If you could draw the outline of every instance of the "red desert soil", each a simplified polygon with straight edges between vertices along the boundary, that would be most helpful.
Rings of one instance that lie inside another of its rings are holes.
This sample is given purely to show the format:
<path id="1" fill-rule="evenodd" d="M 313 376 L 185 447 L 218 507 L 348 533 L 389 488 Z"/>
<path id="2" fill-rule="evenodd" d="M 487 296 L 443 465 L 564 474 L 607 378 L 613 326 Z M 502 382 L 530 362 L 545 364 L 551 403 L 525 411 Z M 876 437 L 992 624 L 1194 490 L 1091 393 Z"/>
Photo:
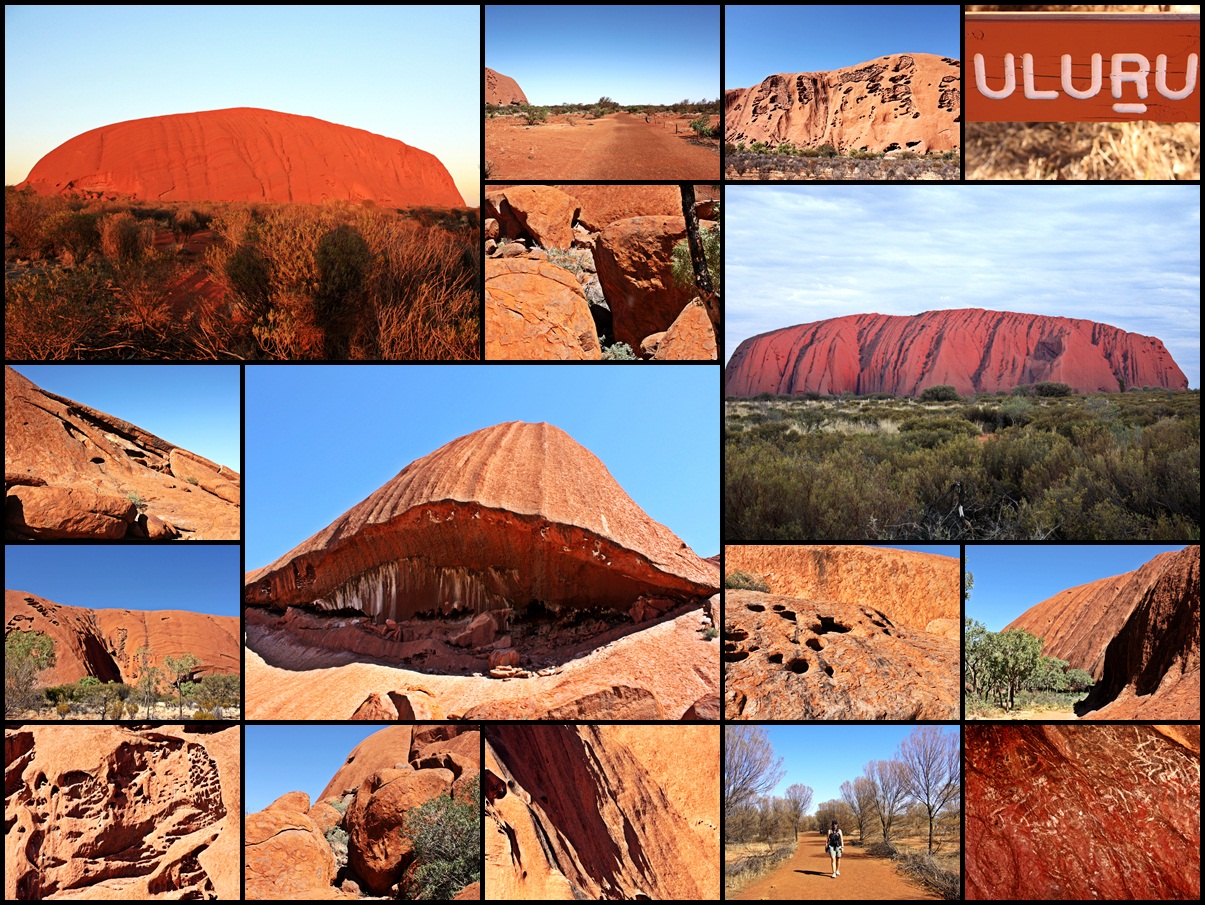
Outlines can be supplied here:
<path id="1" fill-rule="evenodd" d="M 796 853 L 766 876 L 735 894 L 728 894 L 725 898 L 745 900 L 763 899 L 774 900 L 859 900 L 863 901 L 939 899 L 939 895 L 897 873 L 889 859 L 872 858 L 863 851 L 847 845 L 841 861 L 841 874 L 836 879 L 832 877 L 831 860 L 825 851 L 823 839 L 809 836 L 801 839 Z"/>
<path id="2" fill-rule="evenodd" d="M 589 121 L 576 115 L 552 116 L 543 124 L 529 127 L 515 117 L 494 117 L 486 120 L 486 156 L 490 180 L 571 180 L 624 180 L 663 179 L 717 182 L 720 178 L 720 156 L 718 150 L 693 144 L 694 133 L 689 127 L 690 117 L 680 116 L 657 124 L 644 122 L 644 117 L 622 112 Z"/>
<path id="3" fill-rule="evenodd" d="M 32 169 L 26 182 L 41 194 L 83 192 L 159 201 L 251 201 L 321 203 L 331 200 L 372 201 L 392 206 L 464 207 L 464 203 L 447 170 L 434 155 L 391 138 L 310 117 L 254 108 L 234 108 L 145 118 L 104 126 L 76 136 L 43 157 Z"/>
<path id="4" fill-rule="evenodd" d="M 916 395 L 930 385 L 952 385 L 961 394 L 1010 391 L 1015 387 L 1046 381 L 1064 382 L 1077 392 L 1113 392 L 1138 385 L 1186 390 L 1189 381 L 1160 340 L 1087 320 L 975 309 L 952 309 L 907 316 L 859 314 L 788 327 L 751 337 L 737 347 L 726 368 L 725 392 L 729 397 L 771 394 L 839 393 Z"/>

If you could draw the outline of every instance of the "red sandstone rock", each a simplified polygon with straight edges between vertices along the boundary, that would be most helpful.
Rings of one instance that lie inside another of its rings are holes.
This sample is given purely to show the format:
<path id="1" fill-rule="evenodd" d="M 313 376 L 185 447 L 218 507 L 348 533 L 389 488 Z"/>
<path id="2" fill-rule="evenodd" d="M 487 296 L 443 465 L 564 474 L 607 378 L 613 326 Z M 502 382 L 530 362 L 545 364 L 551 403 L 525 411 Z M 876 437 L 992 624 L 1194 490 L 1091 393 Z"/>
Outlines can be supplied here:
<path id="1" fill-rule="evenodd" d="M 253 108 L 235 108 L 146 118 L 106 126 L 78 135 L 49 153 L 35 165 L 25 183 L 43 194 L 79 192 L 162 201 L 251 201 L 321 203 L 333 200 L 372 201 L 391 206 L 463 207 L 463 201 L 446 169 L 435 156 L 394 139 L 309 117 Z"/>
<path id="2" fill-rule="evenodd" d="M 725 95 L 726 140 L 731 143 L 764 142 L 773 145 L 788 141 L 805 148 L 829 143 L 842 152 L 857 149 L 873 151 L 911 150 L 919 153 L 957 149 L 960 144 L 960 66 L 958 60 L 920 53 L 888 55 L 851 67 L 824 72 L 771 75 L 754 88 L 729 89 Z"/>
<path id="3" fill-rule="evenodd" d="M 716 335 L 706 310 L 698 299 L 693 299 L 681 312 L 656 343 L 652 360 L 717 360 Z M 641 350 L 651 336 L 641 343 Z"/>
<path id="4" fill-rule="evenodd" d="M 707 726 L 539 726 L 515 724 L 487 728 L 486 885 L 493 899 L 719 899 L 719 727 Z M 690 769 L 682 769 L 681 751 L 691 751 Z"/>
<path id="5" fill-rule="evenodd" d="M 128 422 L 69 399 L 42 390 L 18 372 L 5 367 L 5 395 L 6 539 L 103 539 L 180 536 L 192 539 L 234 540 L 239 538 L 240 474 L 180 448 Z M 142 502 L 146 524 L 139 529 L 135 496 Z"/>
<path id="6" fill-rule="evenodd" d="M 728 719 L 891 720 L 956 720 L 959 715 L 959 642 L 900 625 L 872 605 L 796 599 L 751 591 L 729 590 L 725 596 L 723 644 L 725 711 Z"/>
<path id="7" fill-rule="evenodd" d="M 365 780 L 378 771 L 394 767 L 397 763 L 408 763 L 415 726 L 409 725 L 387 727 L 369 736 L 352 750 L 344 764 L 335 774 L 319 796 L 320 801 L 341 797 L 346 793 L 356 791 Z"/>
<path id="8" fill-rule="evenodd" d="M 718 694 L 712 694 L 699 699 L 684 713 L 681 719 L 685 721 L 720 721 L 720 702 Z"/>
<path id="9" fill-rule="evenodd" d="M 1187 389 L 1188 381 L 1160 340 L 1086 320 L 971 309 L 931 311 L 908 318 L 865 313 L 790 327 L 748 338 L 737 347 L 726 368 L 725 392 L 730 396 L 753 396 L 761 394 L 841 393 L 915 395 L 931 385 L 952 385 L 961 394 L 1001 391 L 1045 381 L 1064 382 L 1078 392 L 1115 392 L 1123 387 L 1146 386 Z"/>
<path id="10" fill-rule="evenodd" d="M 514 186 L 487 194 L 487 216 L 495 216 L 501 225 L 512 224 L 512 229 L 502 231 L 502 235 L 512 238 L 529 238 L 542 248 L 568 249 L 572 245 L 573 237 L 572 226 L 579 212 L 579 206 L 573 197 L 556 187 L 536 185 L 532 186 Z"/>
<path id="11" fill-rule="evenodd" d="M 240 792 L 240 730 L 236 727 L 201 733 L 174 726 L 131 728 L 95 725 L 9 725 L 5 733 L 6 899 L 108 898 L 121 900 L 239 898 Z"/>
<path id="12" fill-rule="evenodd" d="M 331 898 L 328 894 L 336 873 L 335 857 L 322 832 L 307 813 L 310 807 L 308 796 L 300 792 L 293 792 L 281 797 L 262 811 L 250 814 L 245 818 L 246 897 L 251 900 L 268 899 L 308 899 Z"/>
<path id="13" fill-rule="evenodd" d="M 484 103 L 494 105 L 526 105 L 528 101 L 524 93 L 517 83 L 513 78 L 501 74 L 489 68 L 485 68 L 486 99 Z"/>
<path id="14" fill-rule="evenodd" d="M 146 645 L 152 651 L 150 666 L 162 666 L 164 657 L 193 653 L 201 662 L 196 674 L 224 673 L 239 674 L 241 666 L 239 618 L 171 610 L 153 611 L 110 609 L 90 609 L 61 605 L 22 591 L 5 590 L 5 635 L 15 631 L 38 631 L 55 640 L 56 666 L 41 675 L 40 681 L 47 685 L 74 682 L 85 676 L 94 676 L 102 681 L 135 682 L 139 676 L 138 649 Z"/>
<path id="15" fill-rule="evenodd" d="M 482 897 L 482 890 L 479 882 L 475 882 L 467 886 L 453 897 L 453 900 L 480 900 Z"/>
<path id="16" fill-rule="evenodd" d="M 830 600 L 858 606 L 870 606 L 887 615 L 893 622 L 932 632 L 928 625 L 937 618 L 954 620 L 955 633 L 947 636 L 959 641 L 957 628 L 960 617 L 960 561 L 956 558 L 912 551 L 850 545 L 730 545 L 725 547 L 725 566 L 729 573 L 743 571 L 761 579 L 773 594 L 809 600 Z M 938 624 L 936 634 L 946 635 L 947 626 Z"/>
<path id="17" fill-rule="evenodd" d="M 601 348 L 584 290 L 571 273 L 548 262 L 488 259 L 486 264 L 485 337 L 485 356 L 487 360 L 601 360 Z"/>
<path id="18" fill-rule="evenodd" d="M 967 725 L 965 731 L 965 881 L 968 900 L 1200 899 L 1200 726 L 1100 725 L 1047 725 L 1029 724 Z"/>

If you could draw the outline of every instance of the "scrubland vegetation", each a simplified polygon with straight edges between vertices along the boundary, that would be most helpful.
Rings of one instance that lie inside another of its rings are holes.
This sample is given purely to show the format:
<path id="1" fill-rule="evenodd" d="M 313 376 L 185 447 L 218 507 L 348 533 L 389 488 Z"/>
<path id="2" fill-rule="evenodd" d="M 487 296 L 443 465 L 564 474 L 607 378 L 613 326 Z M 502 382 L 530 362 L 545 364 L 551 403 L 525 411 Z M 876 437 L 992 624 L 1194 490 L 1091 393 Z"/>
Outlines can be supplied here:
<path id="1" fill-rule="evenodd" d="M 965 399 L 952 392 L 928 393 L 930 398 L 769 396 L 727 400 L 725 419 L 725 527 L 730 541 L 883 539 L 1194 540 L 1200 537 L 1200 391 L 1134 390 L 1118 394 L 1076 395 L 1057 384 Z"/>
<path id="2" fill-rule="evenodd" d="M 829 143 L 814 147 L 800 147 L 789 141 L 773 145 L 757 141 L 748 145 L 741 143 L 725 145 L 725 170 L 727 179 L 816 180 L 956 180 L 960 178 L 961 159 L 958 150 L 920 154 L 907 149 L 890 153 L 854 149 L 842 152 Z"/>
<path id="3" fill-rule="evenodd" d="M 470 359 L 479 357 L 480 305 L 478 286 L 480 231 L 477 210 L 391 209 L 341 202 L 320 206 L 297 204 L 158 204 L 89 200 L 79 197 L 44 197 L 7 186 L 5 200 L 5 357 L 10 360 L 87 359 L 127 360 L 184 359 L 190 360 L 351 359 L 386 360 Z"/>

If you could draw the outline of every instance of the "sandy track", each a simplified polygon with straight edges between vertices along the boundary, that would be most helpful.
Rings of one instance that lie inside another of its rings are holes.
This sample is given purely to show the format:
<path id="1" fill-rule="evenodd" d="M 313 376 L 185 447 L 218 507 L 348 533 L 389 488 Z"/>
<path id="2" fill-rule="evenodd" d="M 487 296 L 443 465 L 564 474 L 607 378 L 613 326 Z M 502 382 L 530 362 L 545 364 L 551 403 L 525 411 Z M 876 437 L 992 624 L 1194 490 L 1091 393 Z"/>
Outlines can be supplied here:
<path id="1" fill-rule="evenodd" d="M 898 874 L 889 860 L 870 857 L 864 852 L 847 844 L 841 862 L 841 875 L 834 879 L 831 875 L 831 860 L 825 851 L 823 838 L 811 836 L 802 839 L 795 854 L 777 867 L 773 872 L 738 893 L 726 898 L 786 900 L 810 899 L 847 900 L 908 900 L 941 899 L 938 895 Z"/>
<path id="2" fill-rule="evenodd" d="M 494 118 L 486 121 L 486 157 L 490 164 L 489 180 L 530 179 L 565 180 L 642 180 L 647 179 L 716 182 L 720 177 L 720 155 L 717 151 L 691 143 L 689 127 L 680 125 L 676 134 L 671 125 L 647 124 L 642 117 L 626 113 L 615 113 L 597 120 L 574 119 L 574 126 L 559 116 L 545 125 L 527 127 L 516 118 Z"/>

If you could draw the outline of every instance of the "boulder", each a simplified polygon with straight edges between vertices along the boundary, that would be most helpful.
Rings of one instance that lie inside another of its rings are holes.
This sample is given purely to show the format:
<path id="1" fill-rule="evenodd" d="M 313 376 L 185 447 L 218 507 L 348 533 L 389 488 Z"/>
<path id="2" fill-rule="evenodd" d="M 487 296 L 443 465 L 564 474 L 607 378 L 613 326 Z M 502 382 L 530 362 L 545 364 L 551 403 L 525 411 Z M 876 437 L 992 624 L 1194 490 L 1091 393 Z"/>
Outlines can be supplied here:
<path id="1" fill-rule="evenodd" d="M 486 261 L 485 353 L 488 360 L 601 360 L 601 348 L 584 290 L 571 273 L 547 262 L 490 259 Z M 503 253 L 512 246 L 503 246 Z"/>
<path id="2" fill-rule="evenodd" d="M 298 899 L 329 898 L 328 892 L 336 876 L 335 857 L 321 830 L 308 815 L 309 799 L 305 793 L 293 792 L 278 799 L 262 811 L 247 815 L 245 819 L 245 894 L 248 899 L 266 899 L 289 898 Z"/>
<path id="3" fill-rule="evenodd" d="M 703 697 L 694 702 L 681 717 L 681 721 L 699 721 L 718 722 L 720 718 L 720 700 L 718 694 L 712 694 Z"/>
<path id="4" fill-rule="evenodd" d="M 499 227 L 506 225 L 513 231 L 503 231 L 502 235 L 508 238 L 529 238 L 541 248 L 569 249 L 573 241 L 573 224 L 580 208 L 574 198 L 557 188 L 549 186 L 534 185 L 530 186 L 514 186 L 488 194 L 487 199 L 493 210 L 497 210 Z"/>
<path id="5" fill-rule="evenodd" d="M 705 308 L 698 299 L 693 299 L 678 315 L 657 344 L 652 359 L 659 360 L 713 361 L 717 359 L 717 348 L 715 332 Z M 643 352 L 647 337 L 641 346 Z"/>
<path id="6" fill-rule="evenodd" d="M 237 505 L 241 502 L 241 479 L 239 474 L 198 455 L 179 448 L 173 448 L 170 453 L 170 470 L 172 475 L 190 484 L 196 485 L 222 499 Z"/>
<path id="7" fill-rule="evenodd" d="M 82 487 L 19 486 L 9 488 L 6 498 L 6 530 L 21 536 L 42 540 L 83 539 L 101 539 L 110 540 L 123 538 L 138 515 L 136 506 L 129 498 L 91 492 Z"/>
<path id="8" fill-rule="evenodd" d="M 512 648 L 506 648 L 492 651 L 489 657 L 488 665 L 491 670 L 500 667 L 519 667 L 521 660 L 520 653 Z"/>
<path id="9" fill-rule="evenodd" d="M 647 359 L 651 359 L 655 356 L 658 346 L 667 333 L 664 330 L 645 337 L 641 342 L 639 349 L 641 356 Z"/>

